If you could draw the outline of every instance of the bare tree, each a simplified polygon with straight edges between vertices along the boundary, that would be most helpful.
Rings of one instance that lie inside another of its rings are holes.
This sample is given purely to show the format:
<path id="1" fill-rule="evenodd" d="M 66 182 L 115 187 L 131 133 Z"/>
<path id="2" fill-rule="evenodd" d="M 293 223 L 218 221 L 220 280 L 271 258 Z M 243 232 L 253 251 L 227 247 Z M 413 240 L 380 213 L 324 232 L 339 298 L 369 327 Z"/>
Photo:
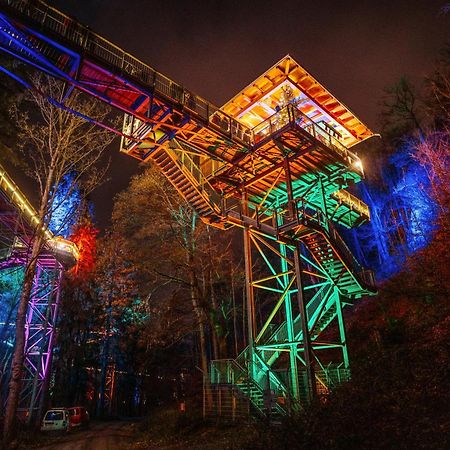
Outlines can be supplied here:
<path id="1" fill-rule="evenodd" d="M 448 225 L 448 217 L 450 201 L 450 189 L 448 181 L 450 177 L 450 129 L 443 129 L 442 131 L 428 132 L 417 142 L 413 156 L 421 165 L 425 169 L 430 182 L 431 194 L 440 209 L 440 217 L 444 218 L 443 223 Z"/>
<path id="2" fill-rule="evenodd" d="M 95 101 L 85 99 L 80 92 L 74 91 L 69 96 L 65 84 L 48 76 L 36 76 L 33 80 L 34 90 L 29 91 L 26 99 L 29 105 L 28 112 L 16 111 L 16 118 L 20 131 L 18 136 L 19 148 L 27 160 L 28 173 L 36 182 L 38 186 L 39 200 L 38 215 L 44 227 L 48 226 L 56 208 L 61 206 L 61 201 L 55 206 L 55 199 L 58 187 L 67 174 L 74 174 L 65 194 L 68 198 L 76 187 L 81 185 L 86 195 L 96 187 L 104 174 L 106 165 L 100 168 L 105 150 L 114 137 L 95 125 L 95 121 L 106 121 L 109 113 L 107 109 L 100 109 Z M 31 243 L 25 271 L 24 281 L 16 319 L 15 346 L 11 369 L 11 374 L 4 426 L 4 440 L 8 441 L 13 434 L 21 383 L 22 367 L 24 359 L 25 331 L 26 314 L 39 255 L 46 243 L 42 232 L 37 231 Z M 93 122 L 86 121 L 86 117 L 92 118 Z M 72 111 L 80 111 L 78 116 Z M 62 103 L 66 109 L 60 107 Z"/>
<path id="3" fill-rule="evenodd" d="M 231 242 L 235 235 L 232 231 L 225 233 L 205 225 L 194 210 L 184 201 L 155 168 L 151 168 L 133 179 L 128 189 L 117 196 L 113 213 L 113 229 L 120 236 L 126 236 L 127 256 L 138 274 L 140 295 L 144 299 L 148 309 L 149 317 L 144 335 L 148 346 L 152 348 L 171 347 L 188 335 L 195 336 L 199 367 L 205 377 L 208 371 L 209 348 L 214 358 L 226 358 L 228 354 L 228 343 L 233 324 L 238 325 L 238 317 L 233 318 L 240 297 L 233 299 L 242 283 L 242 268 L 234 261 Z M 229 289 L 234 282 L 235 292 Z"/>
<path id="4" fill-rule="evenodd" d="M 384 97 L 382 101 L 382 111 L 380 115 L 382 129 L 384 137 L 397 139 L 407 133 L 416 130 L 422 131 L 423 121 L 423 115 L 422 111 L 423 107 L 421 98 L 416 89 L 406 78 L 401 78 L 397 83 L 386 88 Z"/>
<path id="5" fill-rule="evenodd" d="M 433 117 L 435 125 L 439 128 L 442 126 L 447 127 L 450 119 L 450 46 L 446 46 L 442 51 L 438 60 L 435 65 L 434 71 L 426 80 L 428 113 Z"/>

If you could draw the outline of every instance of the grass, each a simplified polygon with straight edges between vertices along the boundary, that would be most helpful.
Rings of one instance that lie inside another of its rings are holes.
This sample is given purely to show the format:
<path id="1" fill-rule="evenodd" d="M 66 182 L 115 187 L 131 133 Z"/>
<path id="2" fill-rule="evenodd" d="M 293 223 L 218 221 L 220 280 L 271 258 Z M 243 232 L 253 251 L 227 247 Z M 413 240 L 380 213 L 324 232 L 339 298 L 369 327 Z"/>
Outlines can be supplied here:
<path id="1" fill-rule="evenodd" d="M 156 410 L 140 425 L 140 432 L 137 440 L 131 448 L 140 449 L 156 448 L 161 449 L 192 449 L 219 450 L 251 448 L 252 442 L 258 439 L 258 427 L 250 423 L 232 424 L 219 424 L 204 422 L 199 408 L 195 406 L 182 415 L 175 404 L 162 409 Z"/>

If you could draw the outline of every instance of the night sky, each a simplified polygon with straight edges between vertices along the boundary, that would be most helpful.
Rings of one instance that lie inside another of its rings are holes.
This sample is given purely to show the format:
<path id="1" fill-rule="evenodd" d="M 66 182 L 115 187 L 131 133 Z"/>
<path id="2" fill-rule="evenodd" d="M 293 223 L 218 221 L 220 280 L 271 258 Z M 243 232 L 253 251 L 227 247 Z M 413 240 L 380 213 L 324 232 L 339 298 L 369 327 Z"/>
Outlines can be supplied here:
<path id="1" fill-rule="evenodd" d="M 434 61 L 450 37 L 450 13 L 444 16 L 441 12 L 446 0 L 335 1 L 275 1 L 213 0 L 209 1 L 143 0 L 59 0 L 51 3 L 141 59 L 154 68 L 219 106 L 285 55 L 289 53 L 373 129 L 377 132 L 377 116 L 384 86 L 393 84 L 403 75 L 417 82 L 429 72 Z M 137 162 L 118 152 L 112 156 L 111 180 L 100 188 L 94 196 L 99 225 L 105 225 L 109 221 L 113 195 L 127 186 L 130 175 L 139 171 Z"/>

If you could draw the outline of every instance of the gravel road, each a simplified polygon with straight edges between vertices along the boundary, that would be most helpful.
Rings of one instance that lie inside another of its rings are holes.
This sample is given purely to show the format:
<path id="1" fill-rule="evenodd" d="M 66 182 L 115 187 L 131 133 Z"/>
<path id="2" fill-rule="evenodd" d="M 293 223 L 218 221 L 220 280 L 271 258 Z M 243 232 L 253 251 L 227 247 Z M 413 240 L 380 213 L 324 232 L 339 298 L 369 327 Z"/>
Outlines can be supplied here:
<path id="1" fill-rule="evenodd" d="M 44 446 L 39 448 L 44 450 L 123 450 L 128 449 L 132 447 L 132 443 L 136 435 L 136 423 L 125 421 L 115 421 L 113 422 L 101 422 L 92 424 L 90 428 L 86 430 L 75 430 L 68 434 L 63 436 L 56 436 Z"/>

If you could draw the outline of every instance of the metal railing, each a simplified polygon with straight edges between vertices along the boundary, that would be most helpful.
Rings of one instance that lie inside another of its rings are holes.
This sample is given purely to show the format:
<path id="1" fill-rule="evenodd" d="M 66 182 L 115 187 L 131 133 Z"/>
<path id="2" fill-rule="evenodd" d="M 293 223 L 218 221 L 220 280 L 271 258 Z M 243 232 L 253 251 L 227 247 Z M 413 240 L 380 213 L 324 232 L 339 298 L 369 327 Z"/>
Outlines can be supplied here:
<path id="1" fill-rule="evenodd" d="M 41 1 L 13 0 L 0 0 L 0 6 L 6 7 L 16 15 L 24 18 L 39 26 L 39 32 L 45 31 L 55 34 L 63 41 L 68 43 L 84 54 L 90 56 L 127 75 L 132 79 L 140 83 L 151 91 L 164 97 L 172 103 L 185 108 L 198 118 L 206 122 L 213 128 L 230 138 L 248 146 L 252 144 L 251 140 L 252 136 L 251 129 L 230 116 L 206 100 L 188 90 L 135 57 L 65 14 Z"/>
<path id="2" fill-rule="evenodd" d="M 210 368 L 210 380 L 212 384 L 232 384 L 234 385 L 242 382 L 248 378 L 247 370 L 242 367 L 233 359 L 222 359 L 220 360 L 215 360 L 211 361 Z"/>
<path id="3" fill-rule="evenodd" d="M 294 202 L 294 219 L 287 214 L 283 215 L 283 221 L 279 228 L 291 225 L 293 222 L 298 223 L 302 222 L 306 225 L 314 225 L 326 234 L 330 242 L 343 257 L 343 260 L 349 265 L 349 269 L 353 274 L 358 276 L 367 286 L 375 287 L 375 280 L 373 271 L 363 268 L 353 254 L 341 236 L 337 231 L 333 224 L 322 211 L 304 199 L 296 199 Z"/>
<path id="4" fill-rule="evenodd" d="M 343 189 L 341 189 L 331 194 L 335 199 L 347 205 L 348 207 L 366 217 L 370 220 L 370 211 L 368 205 L 358 198 L 349 192 Z"/>
<path id="5" fill-rule="evenodd" d="M 364 282 L 366 286 L 375 287 L 375 281 L 373 271 L 363 268 L 353 254 L 343 239 L 337 231 L 332 222 L 323 212 L 314 205 L 303 198 L 292 200 L 292 212 L 290 213 L 288 208 L 289 202 L 281 207 L 267 208 L 261 208 L 257 204 L 247 201 L 250 211 L 254 213 L 256 221 L 261 220 L 265 217 L 268 218 L 268 223 L 272 224 L 277 234 L 300 224 L 313 228 L 325 234 L 330 243 L 341 256 L 348 266 L 350 272 Z M 226 215 L 233 212 L 243 216 L 244 209 L 242 204 L 242 200 L 233 198 L 227 198 L 222 200 L 222 213 Z"/>
<path id="6" fill-rule="evenodd" d="M 355 170 L 361 171 L 361 165 L 356 163 L 360 161 L 357 155 L 347 149 L 347 148 L 338 138 L 334 136 L 318 123 L 315 122 L 306 115 L 298 108 L 292 104 L 288 104 L 277 112 L 252 129 L 253 137 L 253 141 L 255 145 L 289 125 L 296 125 L 304 130 L 328 148 L 333 150 L 346 160 Z"/>
<path id="7" fill-rule="evenodd" d="M 283 383 L 279 380 L 277 376 L 255 353 L 253 361 L 249 361 L 248 358 L 244 360 L 245 368 L 239 364 L 237 360 L 229 359 L 211 361 L 210 366 L 210 381 L 212 385 L 228 385 L 237 387 L 247 396 L 252 400 L 252 404 L 260 413 L 265 415 L 268 411 L 264 411 L 262 403 L 263 402 L 264 392 L 271 392 L 277 397 L 291 397 Z M 272 407 L 279 413 L 286 414 L 286 410 L 277 402 L 273 402 Z M 248 355 L 248 348 L 246 348 L 237 359 L 242 359 L 242 354 Z M 254 373 L 253 377 L 249 374 Z"/>
<path id="8" fill-rule="evenodd" d="M 79 251 L 76 245 L 70 241 L 54 235 L 45 225 L 40 219 L 37 212 L 4 168 L 0 164 L 0 190 L 23 217 L 31 228 L 39 233 L 43 233 L 47 247 L 56 255 L 57 259 L 68 259 L 76 262 L 79 258 Z"/>
<path id="9" fill-rule="evenodd" d="M 9 200 L 25 218 L 28 223 L 32 228 L 36 228 L 44 233 L 47 240 L 53 239 L 53 233 L 44 226 L 39 217 L 37 212 L 4 168 L 0 164 L 0 188 L 5 194 Z"/>
<path id="10" fill-rule="evenodd" d="M 251 402 L 250 398 L 246 396 L 238 389 L 231 385 L 223 385 L 213 384 L 205 377 L 203 385 L 203 415 L 204 419 L 218 421 L 232 422 L 246 420 L 250 419 Z"/>
<path id="11" fill-rule="evenodd" d="M 319 378 L 325 383 L 327 387 L 332 388 L 336 387 L 342 383 L 350 380 L 350 370 L 346 368 L 333 365 L 329 365 L 331 366 L 325 367 L 321 370 L 316 370 L 316 374 L 318 378 Z"/>
<path id="12" fill-rule="evenodd" d="M 221 201 L 221 197 L 219 193 L 215 190 L 201 169 L 194 161 L 192 157 L 186 152 L 182 152 L 181 155 L 177 155 L 177 160 L 188 173 L 190 178 L 194 181 L 201 193 L 207 196 L 212 204 L 220 208 Z M 172 148 L 172 153 L 175 153 Z"/>
<path id="13" fill-rule="evenodd" d="M 325 316 L 332 306 L 329 296 L 324 297 L 322 292 L 321 294 L 313 297 L 307 304 L 307 316 L 309 322 L 313 322 Z M 278 342 L 288 342 L 288 335 L 287 322 L 283 321 L 267 339 L 267 343 Z M 300 316 L 299 314 L 294 318 L 293 325 L 293 334 L 296 340 L 302 339 L 302 332 Z M 320 311 L 319 309 L 325 300 L 324 308 Z M 317 317 L 319 313 L 321 317 Z"/>

